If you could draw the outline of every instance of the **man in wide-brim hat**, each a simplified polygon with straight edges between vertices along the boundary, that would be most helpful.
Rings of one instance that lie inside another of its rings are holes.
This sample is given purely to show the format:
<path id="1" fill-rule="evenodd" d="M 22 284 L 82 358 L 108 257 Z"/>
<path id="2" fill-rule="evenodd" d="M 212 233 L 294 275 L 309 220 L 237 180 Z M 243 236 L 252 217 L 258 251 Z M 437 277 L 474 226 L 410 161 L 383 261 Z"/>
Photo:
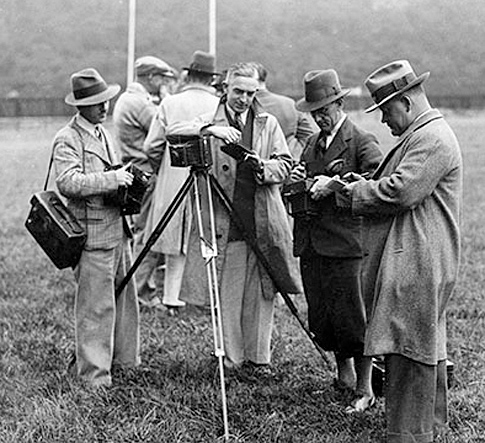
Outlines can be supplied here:
<path id="1" fill-rule="evenodd" d="M 361 239 L 361 219 L 352 216 L 351 212 L 338 209 L 334 192 L 324 186 L 331 177 L 353 173 L 364 174 L 374 172 L 382 157 L 376 137 L 355 125 L 343 110 L 344 97 L 351 91 L 342 88 L 336 71 L 332 69 L 310 71 L 304 77 L 305 96 L 296 103 L 300 111 L 310 112 L 320 131 L 310 137 L 301 155 L 300 164 L 292 169 L 291 180 L 316 179 L 310 193 L 316 203 L 318 215 L 295 217 L 294 230 L 294 254 L 300 257 L 300 265 L 308 306 L 309 325 L 319 346 L 335 354 L 337 365 L 337 377 L 334 383 L 339 390 L 354 391 L 355 395 L 346 409 L 347 413 L 362 412 L 374 404 L 375 399 L 371 384 L 371 360 L 363 356 L 366 317 L 360 283 L 360 272 L 363 254 Z"/>
<path id="2" fill-rule="evenodd" d="M 446 339 L 446 307 L 456 282 L 460 255 L 460 234 L 459 227 L 462 186 L 462 159 L 457 139 L 439 111 L 430 107 L 423 85 L 430 73 L 416 75 L 408 60 L 398 60 L 380 67 L 367 77 L 365 83 L 375 103 L 366 111 L 381 110 L 383 122 L 398 139 L 370 180 L 359 180 L 346 186 L 342 192 L 347 198 L 346 205 L 351 207 L 353 214 L 365 217 L 365 241 L 367 253 L 363 271 L 363 287 L 370 317 L 365 341 L 365 356 L 384 356 L 386 365 L 386 386 L 385 393 L 388 443 L 433 442 L 433 429 L 447 424 Z"/>
<path id="3" fill-rule="evenodd" d="M 132 367 L 139 364 L 139 327 L 137 298 L 135 285 L 132 280 L 116 299 L 114 293 L 116 285 L 131 266 L 131 254 L 126 223 L 121 214 L 120 207 L 115 198 L 118 189 L 132 184 L 133 176 L 125 167 L 113 170 L 120 162 L 119 155 L 109 133 L 101 124 L 106 120 L 110 100 L 118 94 L 120 85 L 108 85 L 96 69 L 88 68 L 75 73 L 71 77 L 71 91 L 65 99 L 66 104 L 77 107 L 78 111 L 68 124 L 57 133 L 53 142 L 56 183 L 60 192 L 67 200 L 67 204 L 87 232 L 87 240 L 79 262 L 74 270 L 76 285 L 75 304 L 76 374 L 91 387 L 108 386 L 112 383 L 111 370 L 114 364 L 124 367 Z"/>
<path id="4" fill-rule="evenodd" d="M 186 82 L 178 93 L 164 99 L 156 116 L 153 120 L 145 144 L 145 151 L 158 175 L 154 192 L 153 204 L 148 215 L 147 226 L 145 233 L 145 241 L 147 241 L 151 233 L 189 175 L 189 168 L 172 167 L 170 163 L 170 150 L 167 146 L 165 132 L 168 125 L 175 122 L 186 120 L 191 120 L 202 114 L 215 112 L 219 101 L 215 90 L 211 85 L 214 77 L 217 73 L 214 55 L 203 51 L 198 50 L 193 53 L 191 62 L 187 70 Z M 186 199 L 175 213 L 162 234 L 153 246 L 152 250 L 165 255 L 165 268 L 162 301 L 169 314 L 176 314 L 186 303 L 179 298 L 187 253 L 187 243 L 189 236 L 191 224 L 192 205 L 190 199 Z"/>

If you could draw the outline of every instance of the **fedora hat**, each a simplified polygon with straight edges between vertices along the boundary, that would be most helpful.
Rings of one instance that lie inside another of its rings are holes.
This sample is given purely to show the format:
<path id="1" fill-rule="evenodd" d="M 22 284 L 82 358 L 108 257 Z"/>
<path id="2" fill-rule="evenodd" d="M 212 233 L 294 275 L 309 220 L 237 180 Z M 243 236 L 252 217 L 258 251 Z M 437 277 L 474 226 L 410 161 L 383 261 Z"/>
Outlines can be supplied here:
<path id="1" fill-rule="evenodd" d="M 342 89 L 336 70 L 331 69 L 326 70 L 313 70 L 305 74 L 304 79 L 305 97 L 299 100 L 296 104 L 297 109 L 304 112 L 311 112 L 327 105 L 347 95 L 351 91 L 348 89 Z"/>
<path id="2" fill-rule="evenodd" d="M 408 60 L 399 60 L 387 64 L 381 67 L 368 76 L 365 81 L 365 85 L 369 91 L 375 103 L 364 111 L 371 112 L 394 97 L 422 83 L 428 78 L 430 73 L 426 72 L 417 77 Z"/>
<path id="3" fill-rule="evenodd" d="M 65 103 L 72 106 L 87 106 L 99 104 L 109 100 L 118 94 L 121 88 L 118 84 L 107 85 L 107 84 L 95 68 L 87 68 L 71 75 L 71 88 L 72 92 L 67 95 L 65 99 Z"/>
<path id="4" fill-rule="evenodd" d="M 182 68 L 189 71 L 203 72 L 203 73 L 215 75 L 219 75 L 221 73 L 216 72 L 215 61 L 215 56 L 209 53 L 197 50 L 193 53 L 192 60 L 189 67 Z"/>
<path id="5" fill-rule="evenodd" d="M 135 60 L 134 68 L 137 76 L 144 76 L 152 74 L 160 74 L 167 77 L 175 77 L 174 71 L 172 67 L 167 63 L 159 58 L 152 56 L 144 56 Z"/>

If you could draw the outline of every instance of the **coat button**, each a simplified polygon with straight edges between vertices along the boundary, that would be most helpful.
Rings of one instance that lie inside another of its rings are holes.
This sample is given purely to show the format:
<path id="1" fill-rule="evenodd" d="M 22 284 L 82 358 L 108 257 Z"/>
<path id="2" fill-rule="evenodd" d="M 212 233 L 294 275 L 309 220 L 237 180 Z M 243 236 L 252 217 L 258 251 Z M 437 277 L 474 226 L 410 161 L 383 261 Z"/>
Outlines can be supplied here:
<path id="1" fill-rule="evenodd" d="M 229 170 L 229 165 L 225 164 L 222 165 L 222 170 L 226 172 Z"/>

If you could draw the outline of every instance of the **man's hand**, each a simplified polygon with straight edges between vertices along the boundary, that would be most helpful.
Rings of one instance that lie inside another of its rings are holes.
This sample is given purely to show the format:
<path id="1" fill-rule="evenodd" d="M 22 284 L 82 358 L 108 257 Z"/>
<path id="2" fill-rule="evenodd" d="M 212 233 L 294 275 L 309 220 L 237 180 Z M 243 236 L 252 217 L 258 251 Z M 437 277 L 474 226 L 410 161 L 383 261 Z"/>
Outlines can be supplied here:
<path id="1" fill-rule="evenodd" d="M 230 126 L 217 126 L 209 126 L 204 129 L 204 133 L 211 135 L 222 140 L 226 143 L 230 144 L 231 143 L 237 143 L 241 138 L 241 132 L 235 128 Z"/>
<path id="2" fill-rule="evenodd" d="M 350 183 L 367 179 L 368 173 L 362 174 L 363 175 L 353 172 L 348 172 L 343 176 L 343 180 Z"/>
<path id="3" fill-rule="evenodd" d="M 325 186 L 332 180 L 332 178 L 324 175 L 320 175 L 315 177 L 315 181 L 309 191 L 310 197 L 315 200 L 319 200 L 331 195 L 334 191 Z M 339 176 L 334 176 L 337 178 Z"/>
<path id="4" fill-rule="evenodd" d="M 119 169 L 115 170 L 116 179 L 119 187 L 126 186 L 128 186 L 132 184 L 134 177 L 132 173 L 131 173 L 127 170 L 131 165 L 131 163 L 128 163 L 128 164 Z"/>
<path id="5" fill-rule="evenodd" d="M 300 163 L 293 167 L 293 168 L 290 173 L 289 180 L 290 178 L 290 182 L 297 182 L 303 180 L 307 177 L 307 172 L 304 164 Z"/>

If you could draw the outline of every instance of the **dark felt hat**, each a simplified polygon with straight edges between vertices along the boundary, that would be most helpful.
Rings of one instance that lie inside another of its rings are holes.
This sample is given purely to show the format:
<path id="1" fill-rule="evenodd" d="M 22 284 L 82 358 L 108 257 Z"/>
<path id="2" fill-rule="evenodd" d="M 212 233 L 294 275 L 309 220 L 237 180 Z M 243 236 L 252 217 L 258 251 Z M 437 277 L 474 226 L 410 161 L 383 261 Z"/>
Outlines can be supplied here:
<path id="1" fill-rule="evenodd" d="M 319 109 L 347 95 L 351 91 L 348 89 L 342 89 L 338 76 L 335 70 L 331 69 L 326 70 L 314 70 L 305 74 L 304 79 L 305 97 L 299 100 L 296 104 L 297 109 L 304 112 L 310 112 Z"/>
<path id="2" fill-rule="evenodd" d="M 98 104 L 110 100 L 118 94 L 121 88 L 120 85 L 116 84 L 108 85 L 95 68 L 87 68 L 71 75 L 71 88 L 72 92 L 67 95 L 65 99 L 65 103 L 72 106 L 89 106 Z"/>
<path id="3" fill-rule="evenodd" d="M 189 66 L 184 68 L 189 71 L 201 72 L 206 74 L 219 75 L 216 71 L 215 62 L 215 56 L 209 53 L 197 50 L 193 53 L 192 60 Z"/>

